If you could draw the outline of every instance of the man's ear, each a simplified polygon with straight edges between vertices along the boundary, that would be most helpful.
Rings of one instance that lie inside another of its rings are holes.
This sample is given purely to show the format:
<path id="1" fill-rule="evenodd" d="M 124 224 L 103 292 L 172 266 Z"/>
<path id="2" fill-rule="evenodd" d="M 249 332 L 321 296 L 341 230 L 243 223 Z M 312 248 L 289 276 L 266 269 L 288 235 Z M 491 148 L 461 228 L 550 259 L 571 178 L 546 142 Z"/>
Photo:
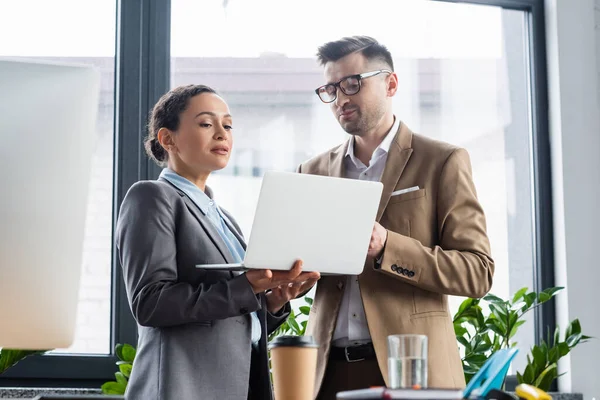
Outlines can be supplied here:
<path id="1" fill-rule="evenodd" d="M 389 76 L 387 80 L 387 93 L 388 97 L 393 97 L 398 89 L 398 78 L 396 73 L 392 72 Z"/>
<path id="2" fill-rule="evenodd" d="M 174 141 L 173 138 L 173 132 L 168 129 L 163 127 L 157 132 L 157 139 L 161 145 L 167 152 L 170 151 L 175 150 L 176 146 Z"/>

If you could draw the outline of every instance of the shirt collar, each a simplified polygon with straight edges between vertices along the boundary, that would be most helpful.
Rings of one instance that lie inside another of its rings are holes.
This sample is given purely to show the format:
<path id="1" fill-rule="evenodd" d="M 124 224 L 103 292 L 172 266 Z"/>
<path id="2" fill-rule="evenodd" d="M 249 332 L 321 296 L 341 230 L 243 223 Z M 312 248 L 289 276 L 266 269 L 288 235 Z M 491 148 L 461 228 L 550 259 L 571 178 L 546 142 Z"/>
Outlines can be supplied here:
<path id="1" fill-rule="evenodd" d="M 395 137 L 400 125 L 400 120 L 394 116 L 394 123 L 393 125 L 377 148 L 375 150 L 372 155 L 371 159 L 372 161 L 377 154 L 383 152 L 387 154 Z M 346 153 L 346 157 L 349 157 L 351 159 L 355 166 L 362 164 L 356 157 L 354 151 L 355 136 L 353 135 L 350 139 L 348 147 Z"/>
<path id="2" fill-rule="evenodd" d="M 204 192 L 189 180 L 181 176 L 174 171 L 167 167 L 162 170 L 160 177 L 167 180 L 183 192 L 199 207 L 203 214 L 207 215 L 210 203 L 212 200 L 212 194 L 208 188 L 206 188 L 207 193 Z"/>

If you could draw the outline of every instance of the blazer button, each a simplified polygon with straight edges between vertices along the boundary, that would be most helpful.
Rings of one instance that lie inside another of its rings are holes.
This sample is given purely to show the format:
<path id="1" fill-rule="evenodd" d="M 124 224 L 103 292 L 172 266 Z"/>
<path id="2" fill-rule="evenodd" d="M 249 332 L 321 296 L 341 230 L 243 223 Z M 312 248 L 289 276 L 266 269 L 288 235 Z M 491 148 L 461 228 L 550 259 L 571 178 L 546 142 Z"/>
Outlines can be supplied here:
<path id="1" fill-rule="evenodd" d="M 415 274 L 415 272 L 414 271 L 410 271 L 409 273 L 409 277 L 413 277 Z"/>
<path id="2" fill-rule="evenodd" d="M 246 314 L 248 313 L 248 309 L 246 307 L 242 307 L 241 309 L 240 307 L 240 313 L 242 314 Z"/>
<path id="3" fill-rule="evenodd" d="M 406 274 L 405 273 L 405 269 L 403 267 L 399 267 L 398 269 L 398 273 L 402 275 Z"/>
<path id="4" fill-rule="evenodd" d="M 395 264 L 394 263 L 391 267 L 391 270 L 395 272 L 397 272 L 398 268 L 399 267 Z"/>

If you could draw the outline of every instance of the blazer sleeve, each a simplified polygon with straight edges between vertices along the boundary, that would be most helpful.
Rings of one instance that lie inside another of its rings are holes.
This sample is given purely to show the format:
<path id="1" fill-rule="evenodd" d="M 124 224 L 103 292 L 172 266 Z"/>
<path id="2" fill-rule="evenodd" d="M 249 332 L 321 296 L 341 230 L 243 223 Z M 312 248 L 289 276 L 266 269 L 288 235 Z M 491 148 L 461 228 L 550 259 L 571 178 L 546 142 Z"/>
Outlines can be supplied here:
<path id="1" fill-rule="evenodd" d="M 494 270 L 494 262 L 491 256 L 490 246 L 486 231 L 486 224 L 483 210 L 477 199 L 475 188 L 472 179 L 470 159 L 466 150 L 457 148 L 447 159 L 441 171 L 437 201 L 437 214 L 439 238 L 439 244 L 431 248 L 423 245 L 417 240 L 388 230 L 388 235 L 383 254 L 378 270 L 388 275 L 428 291 L 452 295 L 480 298 L 488 292 L 492 285 Z M 399 268 L 403 268 L 404 273 L 397 273 Z"/>
<path id="2" fill-rule="evenodd" d="M 122 204 L 116 228 L 116 242 L 132 313 L 138 323 L 143 326 L 165 327 L 218 319 L 223 319 L 249 313 L 260 309 L 260 302 L 244 274 L 217 283 L 194 286 L 189 283 L 178 281 L 178 275 L 176 249 L 176 218 L 174 207 L 161 184 L 151 181 L 137 183 L 129 190 Z"/>
<path id="3" fill-rule="evenodd" d="M 291 306 L 290 302 L 287 302 L 282 309 L 278 312 L 274 314 L 266 310 L 266 317 L 267 333 L 270 334 L 274 332 L 278 328 L 286 321 L 290 314 L 291 310 Z"/>

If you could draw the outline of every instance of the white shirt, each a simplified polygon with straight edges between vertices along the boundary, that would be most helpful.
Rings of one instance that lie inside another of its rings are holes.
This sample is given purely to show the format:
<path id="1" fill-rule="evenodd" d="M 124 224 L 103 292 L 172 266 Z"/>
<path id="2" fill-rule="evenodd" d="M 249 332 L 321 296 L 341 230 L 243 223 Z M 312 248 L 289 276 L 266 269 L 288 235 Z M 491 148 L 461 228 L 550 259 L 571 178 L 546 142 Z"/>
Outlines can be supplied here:
<path id="1" fill-rule="evenodd" d="M 332 346 L 342 347 L 370 342 L 371 340 L 359 287 L 357 275 L 348 276 L 333 336 Z M 400 121 L 394 117 L 394 124 L 384 139 L 372 154 L 368 168 L 354 155 L 354 135 L 350 140 L 347 152 L 344 159 L 345 173 L 346 178 L 370 181 L 380 181 L 383 174 L 390 147 L 398 130 Z"/>

